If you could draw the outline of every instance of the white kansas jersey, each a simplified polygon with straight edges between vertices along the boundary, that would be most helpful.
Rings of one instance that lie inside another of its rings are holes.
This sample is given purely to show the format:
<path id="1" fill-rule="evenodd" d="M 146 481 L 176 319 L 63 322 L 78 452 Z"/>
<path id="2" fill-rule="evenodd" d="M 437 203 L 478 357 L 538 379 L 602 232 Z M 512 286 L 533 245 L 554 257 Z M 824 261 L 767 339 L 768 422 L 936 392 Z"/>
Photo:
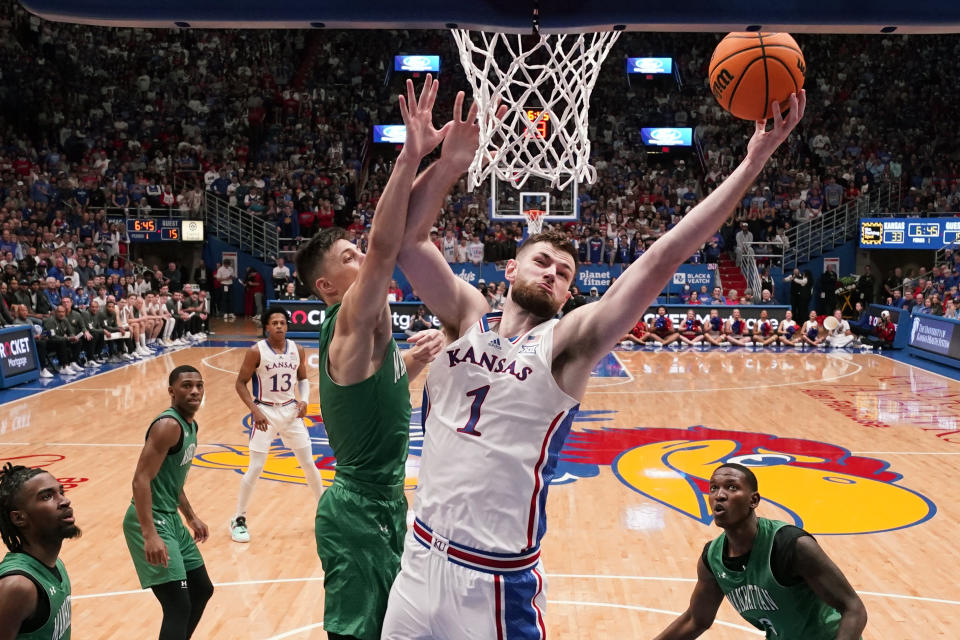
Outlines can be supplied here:
<path id="1" fill-rule="evenodd" d="M 442 253 L 445 259 L 448 263 L 452 263 L 456 262 L 456 257 L 458 242 L 456 238 L 447 238 L 445 235 L 442 241 Z"/>
<path id="2" fill-rule="evenodd" d="M 501 312 L 487 314 L 456 341 L 447 346 L 430 367 L 424 391 L 423 414 L 425 437 L 415 504 L 415 514 L 439 536 L 481 550 L 504 553 L 516 553 L 537 547 L 546 529 L 545 507 L 548 487 L 555 473 L 558 457 L 580 403 L 560 389 L 551 372 L 554 320 L 547 321 L 522 336 L 511 338 L 497 334 Z"/>
<path id="3" fill-rule="evenodd" d="M 289 340 L 285 340 L 285 349 L 281 352 L 274 351 L 267 340 L 261 340 L 256 343 L 260 353 L 260 362 L 253 376 L 253 400 L 277 404 L 284 404 L 295 400 L 295 386 L 297 382 L 297 373 L 300 363 L 299 353 L 295 343 Z"/>

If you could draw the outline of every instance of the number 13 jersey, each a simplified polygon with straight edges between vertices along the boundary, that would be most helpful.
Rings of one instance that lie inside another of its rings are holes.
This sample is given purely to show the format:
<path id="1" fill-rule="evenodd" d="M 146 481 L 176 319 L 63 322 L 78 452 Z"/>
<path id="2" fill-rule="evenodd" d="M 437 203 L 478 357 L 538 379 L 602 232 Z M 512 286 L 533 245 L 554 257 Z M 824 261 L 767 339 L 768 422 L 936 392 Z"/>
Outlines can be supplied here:
<path id="1" fill-rule="evenodd" d="M 283 352 L 275 351 L 266 340 L 261 340 L 256 343 L 260 353 L 260 362 L 253 376 L 253 397 L 254 401 L 277 404 L 281 405 L 295 400 L 295 386 L 297 382 L 297 372 L 300 362 L 299 353 L 295 343 L 288 339 L 285 343 Z"/>
<path id="2" fill-rule="evenodd" d="M 455 341 L 448 345 L 431 365 L 424 390 L 422 410 L 425 437 L 415 504 L 416 515 L 439 535 L 458 543 L 491 552 L 516 553 L 537 547 L 546 529 L 545 505 L 549 485 L 554 476 L 559 455 L 580 404 L 561 389 L 552 375 L 553 333 L 557 320 L 546 321 L 520 337 L 510 338 L 497 334 L 501 313 L 490 313 L 483 317 Z"/>

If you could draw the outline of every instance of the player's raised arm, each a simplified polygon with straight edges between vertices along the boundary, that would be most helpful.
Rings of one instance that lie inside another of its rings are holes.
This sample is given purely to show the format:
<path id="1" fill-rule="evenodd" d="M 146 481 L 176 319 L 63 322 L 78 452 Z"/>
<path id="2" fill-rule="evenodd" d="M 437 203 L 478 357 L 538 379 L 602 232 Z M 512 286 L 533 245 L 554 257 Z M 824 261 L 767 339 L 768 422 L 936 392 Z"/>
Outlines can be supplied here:
<path id="1" fill-rule="evenodd" d="M 698 637 L 711 627 L 723 599 L 723 594 L 712 573 L 701 558 L 697 562 L 697 574 L 698 578 L 692 594 L 688 608 L 653 640 L 692 640 Z"/>
<path id="2" fill-rule="evenodd" d="M 459 92 L 455 98 L 453 117 L 443 143 L 441 157 L 416 179 L 411 194 L 403 243 L 398 259 L 398 264 L 425 304 L 438 318 L 449 338 L 459 337 L 463 327 L 474 321 L 489 310 L 489 305 L 478 290 L 456 276 L 438 249 L 430 242 L 429 233 L 441 208 L 445 196 L 467 169 L 474 158 L 478 145 L 477 104 L 471 106 L 465 119 L 461 116 L 465 93 Z"/>
<path id="3" fill-rule="evenodd" d="M 774 121 L 771 130 L 766 130 L 766 121 L 758 121 L 748 145 L 746 157 L 731 175 L 626 270 L 597 303 L 581 306 L 560 321 L 555 337 L 555 357 L 566 357 L 589 368 L 604 354 L 634 325 L 641 314 L 656 297 L 678 268 L 696 249 L 712 236 L 733 210 L 744 192 L 757 178 L 766 162 L 799 122 L 805 107 L 805 93 L 791 95 L 789 113 L 783 118 L 778 103 L 774 105 Z"/>
<path id="4" fill-rule="evenodd" d="M 369 336 L 372 329 L 383 321 L 388 308 L 385 304 L 387 288 L 391 279 L 401 245 L 412 183 L 422 159 L 436 147 L 443 138 L 445 130 L 435 130 L 432 121 L 432 110 L 439 83 L 428 74 L 418 101 L 415 96 L 413 82 L 407 80 L 407 97 L 399 96 L 399 106 L 406 129 L 406 140 L 377 205 L 369 239 L 369 248 L 361 263 L 356 279 L 344 295 L 337 327 L 338 333 L 365 332 Z"/>

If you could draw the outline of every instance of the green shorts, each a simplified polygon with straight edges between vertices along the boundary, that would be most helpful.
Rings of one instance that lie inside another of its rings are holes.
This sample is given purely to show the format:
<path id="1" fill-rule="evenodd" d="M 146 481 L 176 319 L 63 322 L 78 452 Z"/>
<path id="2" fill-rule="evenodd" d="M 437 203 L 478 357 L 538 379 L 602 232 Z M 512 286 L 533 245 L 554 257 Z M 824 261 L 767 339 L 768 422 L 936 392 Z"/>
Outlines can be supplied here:
<path id="1" fill-rule="evenodd" d="M 168 567 L 148 563 L 145 556 L 143 535 L 133 503 L 126 512 L 123 523 L 124 536 L 129 550 L 142 588 L 146 589 L 152 586 L 174 581 L 186 580 L 186 573 L 203 565 L 203 560 L 190 532 L 176 512 L 172 514 L 153 512 L 154 523 L 160 537 L 167 547 L 168 557 Z"/>
<path id="2" fill-rule="evenodd" d="M 324 631 L 352 636 L 363 640 L 379 640 L 390 589 L 399 570 L 406 528 L 407 502 L 402 485 L 385 487 L 350 480 L 336 481 L 325 491 L 318 504 L 315 525 L 317 549 L 324 571 L 325 604 L 324 609 Z"/>

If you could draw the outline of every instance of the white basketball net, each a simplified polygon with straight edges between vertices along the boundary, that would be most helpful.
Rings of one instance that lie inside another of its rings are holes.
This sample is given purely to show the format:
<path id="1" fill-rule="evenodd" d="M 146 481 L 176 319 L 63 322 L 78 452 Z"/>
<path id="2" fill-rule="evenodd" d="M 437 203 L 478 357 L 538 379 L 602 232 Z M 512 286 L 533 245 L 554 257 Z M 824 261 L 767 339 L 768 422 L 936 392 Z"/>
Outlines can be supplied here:
<path id="1" fill-rule="evenodd" d="M 541 233 L 545 215 L 545 211 L 541 210 L 525 210 L 524 215 L 530 235 Z"/>
<path id="2" fill-rule="evenodd" d="M 589 102 L 601 65 L 619 35 L 618 31 L 583 34 L 555 34 L 523 37 L 515 34 L 474 32 L 455 28 L 453 35 L 459 48 L 461 61 L 473 90 L 473 96 L 479 107 L 479 150 L 469 170 L 468 188 L 473 190 L 492 174 L 519 189 L 530 175 L 549 180 L 552 188 L 563 189 L 572 181 L 594 183 L 597 171 L 589 164 L 590 146 L 588 135 Z M 500 104 L 509 107 L 505 117 L 499 121 L 494 114 Z M 528 109 L 539 110 L 539 115 L 528 115 Z M 541 135 L 545 127 L 548 135 Z"/>

